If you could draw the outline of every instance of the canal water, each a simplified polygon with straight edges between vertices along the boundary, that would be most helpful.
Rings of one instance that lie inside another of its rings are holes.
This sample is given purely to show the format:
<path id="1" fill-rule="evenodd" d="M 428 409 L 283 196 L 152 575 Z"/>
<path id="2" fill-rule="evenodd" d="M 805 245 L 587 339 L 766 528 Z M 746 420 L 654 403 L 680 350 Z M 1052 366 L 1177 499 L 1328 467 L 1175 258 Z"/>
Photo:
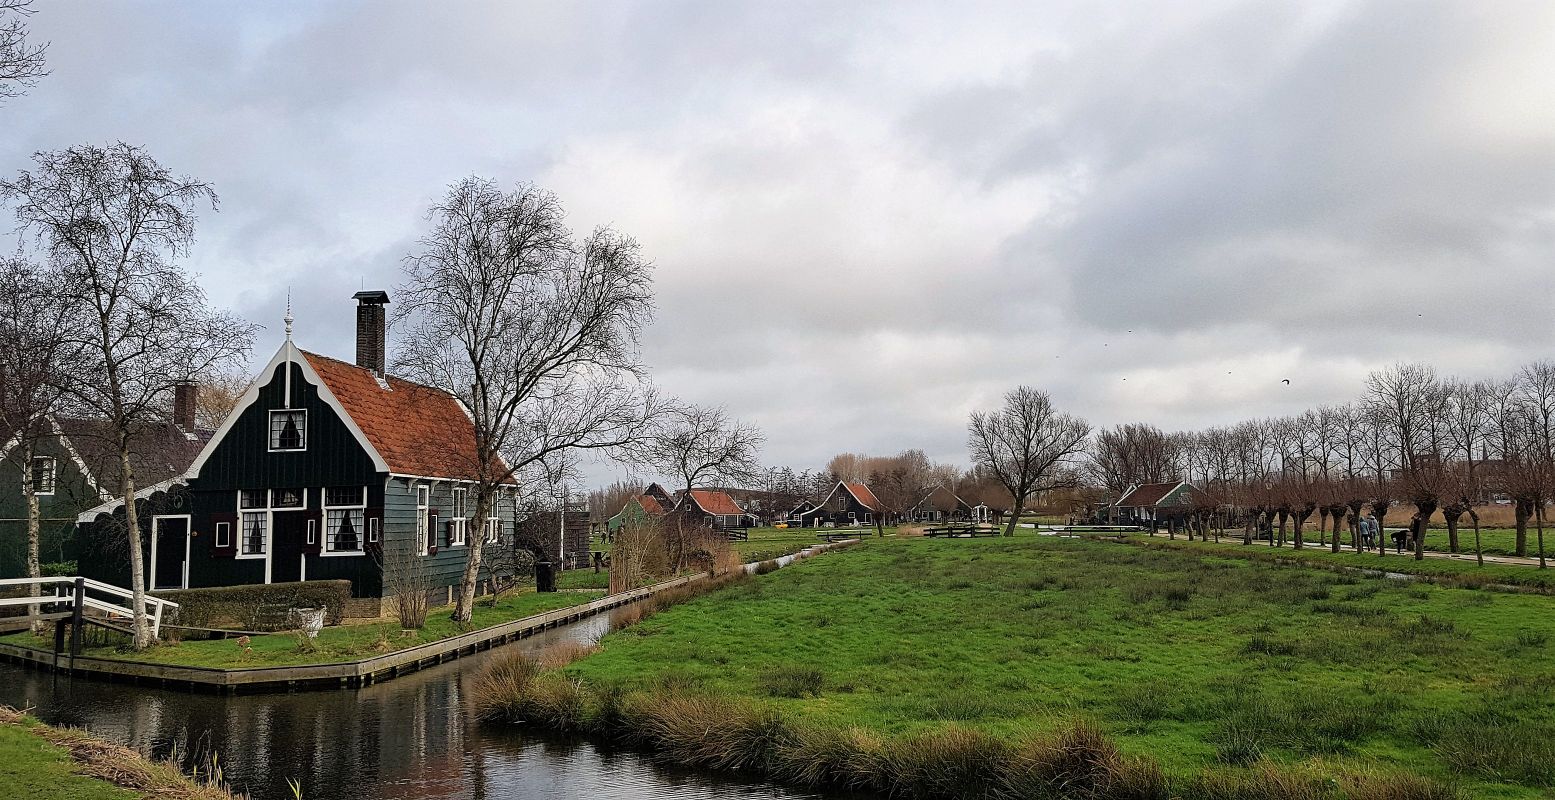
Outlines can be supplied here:
<path id="1" fill-rule="evenodd" d="M 96 735 L 164 758 L 174 754 L 188 767 L 206 753 L 215 752 L 231 784 L 256 800 L 291 800 L 287 779 L 300 780 L 306 800 L 462 798 L 514 798 L 533 799 L 682 798 L 690 800 L 822 797 L 759 783 L 744 783 L 658 765 L 646 754 L 605 750 L 588 742 L 531 737 L 504 727 L 475 725 L 470 712 L 470 686 L 486 663 L 513 649 L 534 651 L 561 640 L 596 641 L 608 624 L 608 615 L 595 616 L 563 628 L 362 689 L 228 696 L 158 689 L 64 677 L 0 664 L 0 703 L 28 709 L 48 723 L 81 727 Z"/>

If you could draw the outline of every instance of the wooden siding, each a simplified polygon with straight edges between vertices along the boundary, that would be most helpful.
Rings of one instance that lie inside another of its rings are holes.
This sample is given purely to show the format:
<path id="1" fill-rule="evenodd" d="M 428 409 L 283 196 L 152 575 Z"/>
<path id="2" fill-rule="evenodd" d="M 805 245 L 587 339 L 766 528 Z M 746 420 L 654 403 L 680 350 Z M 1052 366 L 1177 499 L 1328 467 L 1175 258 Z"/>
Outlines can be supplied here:
<path id="1" fill-rule="evenodd" d="M 77 559 L 77 550 L 72 533 L 78 513 L 102 502 L 57 436 L 47 436 L 35 446 L 35 455 L 54 457 L 56 466 L 55 493 L 51 496 L 40 496 L 40 560 L 46 563 Z M 18 446 L 0 456 L 0 578 L 25 577 L 26 551 L 26 499 L 23 491 L 20 459 L 22 448 Z"/>
<path id="2" fill-rule="evenodd" d="M 437 528 L 431 532 L 437 545 L 437 553 L 416 556 L 431 587 L 438 588 L 458 585 L 468 560 L 468 546 L 448 547 L 446 541 L 446 524 L 452 517 L 453 489 L 457 486 L 468 490 L 467 513 L 474 514 L 473 487 L 460 483 L 396 477 L 390 479 L 384 494 L 384 548 L 386 560 L 391 552 L 413 552 L 415 548 L 417 507 L 416 486 L 425 484 L 430 490 L 429 508 L 437 514 Z M 512 537 L 514 529 L 513 502 L 504 497 L 498 504 L 498 517 L 502 520 L 504 537 Z M 484 533 L 484 526 L 472 520 L 465 541 Z"/>
<path id="3" fill-rule="evenodd" d="M 320 396 L 318 388 L 304 380 L 300 365 L 281 365 L 277 366 L 269 382 L 261 388 L 255 402 L 243 412 L 202 465 L 196 487 L 200 491 L 241 489 L 363 485 L 373 475 L 380 482 L 383 476 L 376 472 L 371 458 L 337 414 Z M 269 412 L 285 407 L 285 383 L 283 369 L 289 366 L 292 372 L 293 407 L 307 411 L 306 450 L 294 452 L 269 452 Z"/>

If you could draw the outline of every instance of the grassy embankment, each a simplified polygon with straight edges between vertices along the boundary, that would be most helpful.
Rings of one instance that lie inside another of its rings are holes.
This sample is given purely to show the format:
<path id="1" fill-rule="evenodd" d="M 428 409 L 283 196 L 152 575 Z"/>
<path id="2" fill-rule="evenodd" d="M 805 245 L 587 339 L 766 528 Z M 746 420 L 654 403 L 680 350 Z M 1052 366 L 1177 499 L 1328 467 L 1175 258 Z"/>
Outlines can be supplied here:
<path id="1" fill-rule="evenodd" d="M 288 632 L 249 637 L 245 645 L 241 639 L 164 642 L 138 653 L 113 646 L 88 647 L 83 655 L 172 665 L 232 669 L 338 663 L 381 655 L 556 609 L 584 604 L 603 595 L 599 592 L 568 592 L 540 594 L 530 591 L 507 595 L 494 607 L 477 601 L 469 625 L 456 625 L 449 617 L 451 607 L 430 609 L 424 629 L 403 632 L 395 620 L 349 621 L 345 624 L 323 628 L 310 645 L 298 633 Z M 40 638 L 26 632 L 0 637 L 2 642 L 47 649 L 52 649 L 52 631 Z"/>
<path id="2" fill-rule="evenodd" d="M 4 786 L 4 797 L 14 800 L 132 800 L 149 797 L 183 800 L 232 800 L 232 795 L 218 785 L 200 784 L 184 776 L 171 764 L 151 761 L 131 750 L 94 739 L 79 731 L 53 728 L 8 707 L 0 706 L 0 781 Z"/>
<path id="3" fill-rule="evenodd" d="M 888 540 L 798 565 L 678 606 L 606 637 L 600 652 L 558 672 L 508 682 L 506 699 L 487 689 L 487 714 L 627 738 L 687 765 L 754 771 L 797 784 L 844 783 L 913 796 L 974 796 L 1012 790 L 1024 796 L 1377 798 L 1544 797 L 1555 784 L 1555 707 L 1545 700 L 1555 684 L 1555 599 L 1368 578 L 1209 553 L 1028 537 L 969 541 Z"/>

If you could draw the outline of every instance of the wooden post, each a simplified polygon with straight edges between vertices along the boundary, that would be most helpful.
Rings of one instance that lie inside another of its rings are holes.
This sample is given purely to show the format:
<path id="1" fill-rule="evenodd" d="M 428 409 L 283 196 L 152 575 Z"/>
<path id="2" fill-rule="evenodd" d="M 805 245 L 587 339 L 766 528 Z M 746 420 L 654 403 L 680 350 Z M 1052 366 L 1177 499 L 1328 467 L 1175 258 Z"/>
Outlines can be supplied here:
<path id="1" fill-rule="evenodd" d="M 70 646 L 71 667 L 75 658 L 81 653 L 85 587 L 83 577 L 76 577 L 74 581 L 74 593 L 72 615 L 72 626 Z"/>

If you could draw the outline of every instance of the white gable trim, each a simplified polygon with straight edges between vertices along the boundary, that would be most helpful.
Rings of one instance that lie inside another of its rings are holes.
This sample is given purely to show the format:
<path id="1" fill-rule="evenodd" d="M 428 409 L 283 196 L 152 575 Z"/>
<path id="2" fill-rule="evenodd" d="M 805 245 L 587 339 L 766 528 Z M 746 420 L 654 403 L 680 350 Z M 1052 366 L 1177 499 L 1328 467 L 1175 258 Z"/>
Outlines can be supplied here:
<path id="1" fill-rule="evenodd" d="M 386 473 L 390 471 L 386 462 L 323 380 L 291 341 L 286 341 L 251 384 L 247 390 L 194 461 L 186 474 L 185 478 L 197 478 L 201 469 L 208 458 L 220 444 L 241 415 L 256 402 L 261 387 L 260 378 L 272 376 L 276 368 L 282 364 L 297 364 L 306 380 L 317 387 L 321 399 L 333 410 L 372 460 L 376 471 Z M 290 370 L 286 373 L 289 381 Z"/>
<path id="2" fill-rule="evenodd" d="M 96 478 L 59 424 L 56 418 L 50 416 L 49 421 L 52 429 L 61 442 L 76 467 L 99 498 L 106 501 L 111 499 L 111 495 L 99 484 Z"/>
<path id="3" fill-rule="evenodd" d="M 99 514 L 110 514 L 116 509 L 123 505 L 123 498 L 110 498 L 105 502 L 78 515 L 77 520 L 78 524 L 87 524 L 94 521 Z M 136 499 L 147 499 L 157 492 L 169 490 L 174 486 L 185 484 L 185 476 L 176 476 L 160 482 L 137 490 L 135 494 Z"/>

